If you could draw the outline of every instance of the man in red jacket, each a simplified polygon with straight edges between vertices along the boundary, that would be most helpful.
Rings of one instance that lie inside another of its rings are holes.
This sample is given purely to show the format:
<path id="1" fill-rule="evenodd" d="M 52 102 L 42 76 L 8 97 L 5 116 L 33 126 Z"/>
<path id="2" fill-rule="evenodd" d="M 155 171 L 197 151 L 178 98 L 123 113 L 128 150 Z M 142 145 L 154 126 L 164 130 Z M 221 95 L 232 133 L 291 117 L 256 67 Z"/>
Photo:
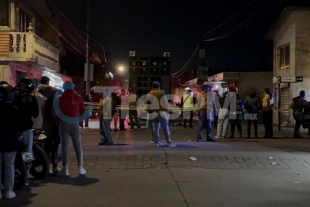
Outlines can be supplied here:
<path id="1" fill-rule="evenodd" d="M 55 94 L 53 106 L 53 110 L 52 114 L 55 121 L 59 123 L 60 136 L 62 145 L 62 155 L 63 169 L 57 174 L 69 176 L 67 161 L 68 148 L 69 142 L 69 137 L 71 136 L 77 159 L 79 167 L 79 175 L 87 174 L 83 166 L 83 155 L 81 147 L 81 136 L 80 132 L 79 123 L 89 117 L 89 113 L 85 109 L 82 97 L 74 91 L 74 84 L 71 82 L 66 82 L 63 86 L 64 91 L 61 95 Z"/>

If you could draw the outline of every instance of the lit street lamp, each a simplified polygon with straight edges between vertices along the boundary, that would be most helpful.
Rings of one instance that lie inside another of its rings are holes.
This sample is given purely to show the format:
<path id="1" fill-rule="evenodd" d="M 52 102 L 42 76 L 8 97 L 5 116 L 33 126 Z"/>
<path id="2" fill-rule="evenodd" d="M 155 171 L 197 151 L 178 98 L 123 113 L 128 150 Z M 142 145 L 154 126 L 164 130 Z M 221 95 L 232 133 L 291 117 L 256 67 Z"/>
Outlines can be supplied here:
<path id="1" fill-rule="evenodd" d="M 124 71 L 124 67 L 120 66 L 119 69 L 119 71 L 122 71 L 120 72 Z"/>

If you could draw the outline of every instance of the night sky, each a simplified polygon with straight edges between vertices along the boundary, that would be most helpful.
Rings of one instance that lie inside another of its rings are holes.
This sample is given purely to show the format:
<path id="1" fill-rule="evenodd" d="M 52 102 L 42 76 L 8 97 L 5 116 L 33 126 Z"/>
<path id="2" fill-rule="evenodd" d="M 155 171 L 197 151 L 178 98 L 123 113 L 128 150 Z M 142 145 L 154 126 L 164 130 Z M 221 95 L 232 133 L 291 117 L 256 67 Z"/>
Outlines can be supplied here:
<path id="1" fill-rule="evenodd" d="M 129 51 L 134 50 L 137 56 L 162 56 L 164 51 L 170 51 L 173 71 L 178 71 L 192 55 L 201 38 L 202 33 L 206 33 L 222 23 L 250 4 L 254 0 L 130 0 L 115 0 L 111 1 L 91 0 L 91 11 L 90 36 L 105 46 L 106 50 L 111 50 L 114 57 L 114 65 L 120 63 L 126 65 Z M 294 0 L 257 0 L 242 12 L 238 16 L 208 35 L 207 39 L 223 35 L 232 30 L 251 16 L 256 13 L 254 17 L 244 24 L 251 23 L 249 26 L 223 39 L 205 43 L 206 51 L 206 65 L 213 68 L 217 71 L 226 70 L 257 70 L 261 59 L 267 59 L 270 69 L 272 65 L 272 42 L 265 39 L 267 33 L 286 6 L 310 6 L 310 1 Z M 86 32 L 87 0 L 54 0 L 66 16 L 79 28 Z M 188 71 L 192 70 L 199 64 L 198 53 L 188 66 Z M 101 54 L 102 48 L 94 43 L 90 46 Z"/>

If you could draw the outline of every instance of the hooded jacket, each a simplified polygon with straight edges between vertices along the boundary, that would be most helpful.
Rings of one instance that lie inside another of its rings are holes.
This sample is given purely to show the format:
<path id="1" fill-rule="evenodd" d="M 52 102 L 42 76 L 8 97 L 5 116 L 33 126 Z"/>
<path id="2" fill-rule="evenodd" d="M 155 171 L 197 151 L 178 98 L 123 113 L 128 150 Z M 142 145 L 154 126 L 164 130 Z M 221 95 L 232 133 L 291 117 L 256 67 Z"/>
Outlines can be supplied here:
<path id="1" fill-rule="evenodd" d="M 23 130 L 21 131 L 25 131 L 33 128 L 33 123 L 34 125 L 32 118 L 34 118 L 38 117 L 39 113 L 39 109 L 37 100 L 35 96 L 31 95 L 22 96 L 20 95 L 16 95 L 15 98 L 15 104 L 22 114 L 24 123 L 23 126 Z"/>
<path id="2" fill-rule="evenodd" d="M 12 152 L 17 151 L 18 142 L 18 138 L 21 133 L 22 132 L 24 127 L 23 126 L 24 121 L 22 115 L 22 114 L 19 109 L 12 104 L 0 104 L 0 116 L 5 118 L 0 119 L 0 130 L 1 134 L 0 139 L 0 153 L 7 152 Z"/>
<path id="3" fill-rule="evenodd" d="M 245 108 L 248 114 L 249 113 L 258 113 L 262 106 L 262 105 L 259 98 L 255 95 L 251 95 L 247 97 L 246 97 L 244 101 Z"/>
<path id="4" fill-rule="evenodd" d="M 78 93 L 73 90 L 66 90 L 59 96 L 54 99 L 58 99 L 59 103 L 59 106 L 56 105 L 57 101 L 54 101 L 53 106 L 52 115 L 56 123 L 57 122 L 63 121 L 65 122 L 72 123 L 72 122 L 74 118 L 74 123 L 78 123 L 87 118 L 83 116 L 85 112 L 85 108 L 84 103 L 82 98 Z M 65 118 L 65 116 L 70 117 L 70 120 Z"/>

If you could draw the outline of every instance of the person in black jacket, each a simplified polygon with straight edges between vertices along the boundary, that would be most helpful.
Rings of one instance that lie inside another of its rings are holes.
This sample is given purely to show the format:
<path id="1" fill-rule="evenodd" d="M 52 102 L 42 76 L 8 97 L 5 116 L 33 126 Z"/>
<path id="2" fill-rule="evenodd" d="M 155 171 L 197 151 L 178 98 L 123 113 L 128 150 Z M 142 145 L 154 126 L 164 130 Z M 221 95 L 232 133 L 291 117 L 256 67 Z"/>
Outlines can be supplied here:
<path id="1" fill-rule="evenodd" d="M 36 86 L 33 80 L 27 77 L 25 77 L 20 80 L 17 86 L 16 96 L 15 97 L 15 105 L 18 107 L 22 114 L 24 118 L 24 123 L 21 136 L 24 138 L 21 140 L 21 144 L 29 151 L 32 151 L 33 143 L 33 131 L 32 133 L 33 122 L 32 118 L 37 118 L 39 114 L 39 109 L 37 100 L 33 93 L 33 92 L 36 87 Z M 26 185 L 28 185 L 28 178 L 26 181 Z"/>
<path id="2" fill-rule="evenodd" d="M 14 93 L 13 88 L 9 85 L 4 83 L 0 85 L 0 130 L 1 134 L 0 139 L 0 190 L 3 184 L 5 192 L 4 198 L 10 199 L 16 196 L 13 190 L 15 173 L 14 170 L 14 164 L 18 143 L 18 138 L 21 133 L 22 129 L 22 125 L 23 121 L 21 112 L 18 109 L 13 103 L 14 101 Z M 2 179 L 1 170 L 3 163 L 5 167 L 4 178 L 4 183 L 2 183 Z M 0 191 L 0 199 L 3 197 Z"/>
<path id="3" fill-rule="evenodd" d="M 251 90 L 250 91 L 249 96 L 245 98 L 244 103 L 247 115 L 249 115 L 249 117 L 247 117 L 247 128 L 248 138 L 252 137 L 251 136 L 251 128 L 252 122 L 253 120 L 254 128 L 254 134 L 255 138 L 258 138 L 258 116 L 260 109 L 261 111 L 262 106 L 261 102 L 259 98 L 256 94 L 256 93 L 253 89 Z"/>
<path id="4" fill-rule="evenodd" d="M 54 97 L 57 91 L 57 88 L 51 87 L 50 86 L 45 89 L 47 99 L 42 106 L 41 110 L 43 119 L 43 132 L 44 130 L 45 134 L 48 138 L 44 139 L 44 150 L 48 157 L 50 162 L 51 163 L 53 168 L 50 172 L 51 173 L 57 173 L 61 170 L 58 167 L 58 150 L 60 142 L 59 128 L 59 124 L 55 122 L 52 116 L 53 104 Z"/>

